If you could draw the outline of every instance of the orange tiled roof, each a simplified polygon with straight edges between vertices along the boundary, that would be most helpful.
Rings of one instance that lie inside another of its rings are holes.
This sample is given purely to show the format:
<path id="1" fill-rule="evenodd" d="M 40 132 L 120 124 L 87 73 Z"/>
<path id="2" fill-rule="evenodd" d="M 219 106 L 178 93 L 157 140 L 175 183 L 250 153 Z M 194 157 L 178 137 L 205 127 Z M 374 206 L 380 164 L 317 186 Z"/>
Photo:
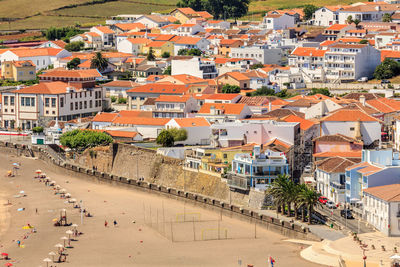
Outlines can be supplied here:
<path id="1" fill-rule="evenodd" d="M 168 118 L 152 118 L 138 117 L 124 116 L 122 117 L 117 117 L 113 122 L 113 124 L 126 125 L 144 125 L 159 126 L 163 126 L 171 120 Z"/>
<path id="2" fill-rule="evenodd" d="M 242 43 L 242 41 L 241 40 L 233 39 L 221 39 L 219 44 L 222 45 L 231 45 L 235 44 L 239 42 Z"/>
<path id="3" fill-rule="evenodd" d="M 198 118 L 174 118 L 175 122 L 181 127 L 183 128 L 192 127 L 201 127 L 210 126 L 210 124 L 205 118 L 201 117 L 196 117 Z"/>
<path id="4" fill-rule="evenodd" d="M 157 102 L 176 102 L 185 103 L 192 97 L 189 95 L 177 95 L 179 96 L 173 95 L 161 95 L 154 101 Z"/>
<path id="5" fill-rule="evenodd" d="M 9 49 L 10 51 L 19 57 L 27 57 L 46 56 L 55 56 L 59 54 L 64 49 L 52 48 L 28 48 L 24 49 Z"/>
<path id="6" fill-rule="evenodd" d="M 362 122 L 379 122 L 381 121 L 359 110 L 350 110 L 343 109 L 336 111 L 329 115 L 321 119 L 322 122 L 329 121 L 356 121 L 360 120 Z"/>
<path id="7" fill-rule="evenodd" d="M 66 88 L 70 86 L 66 83 L 62 82 L 51 82 L 47 83 L 42 83 L 17 90 L 12 91 L 13 93 L 26 94 L 62 94 L 66 93 Z"/>
<path id="8" fill-rule="evenodd" d="M 244 81 L 249 80 L 249 77 L 244 74 L 240 72 L 230 72 L 223 74 L 226 75 L 230 76 L 236 80 L 240 81 Z"/>
<path id="9" fill-rule="evenodd" d="M 198 112 L 200 114 L 210 114 L 210 109 L 212 106 L 217 110 L 222 110 L 223 112 L 223 114 L 238 115 L 240 114 L 246 105 L 244 104 L 236 104 L 230 103 L 226 104 L 216 103 L 204 103 L 203 105 Z"/>
<path id="10" fill-rule="evenodd" d="M 384 98 L 380 98 L 378 99 L 368 100 L 366 103 L 371 106 L 380 111 L 380 112 L 387 113 L 397 112 L 400 111 L 400 102 L 396 100 Z"/>
<path id="11" fill-rule="evenodd" d="M 184 85 L 178 85 L 170 83 L 150 83 L 152 84 L 148 84 L 140 86 L 127 90 L 127 92 L 138 93 L 153 93 L 160 94 L 158 93 L 165 94 L 183 94 L 187 92 L 188 88 Z"/>
<path id="12" fill-rule="evenodd" d="M 198 43 L 201 39 L 202 38 L 194 37 L 187 36 L 189 37 L 181 37 L 174 42 L 177 44 L 191 44 L 193 45 Z"/>
<path id="13" fill-rule="evenodd" d="M 107 34 L 113 34 L 116 33 L 107 26 L 96 26 L 95 28 L 101 32 Z"/>
<path id="14" fill-rule="evenodd" d="M 326 30 L 330 30 L 339 31 L 349 26 L 348 24 L 335 24 L 327 28 L 326 29 Z"/>
<path id="15" fill-rule="evenodd" d="M 137 132 L 129 131 L 109 130 L 105 130 L 106 133 L 113 137 L 128 138 L 133 138 L 140 133 Z"/>
<path id="16" fill-rule="evenodd" d="M 12 64 L 16 67 L 26 67 L 24 66 L 27 62 L 28 64 L 25 66 L 37 66 L 30 60 L 23 60 L 21 61 L 12 61 Z"/>
<path id="17" fill-rule="evenodd" d="M 299 122 L 300 124 L 300 129 L 304 131 L 305 131 L 314 126 L 314 124 L 313 122 L 302 118 L 294 115 L 290 115 L 282 119 L 286 122 Z"/>
<path id="18" fill-rule="evenodd" d="M 156 47 L 161 47 L 163 46 L 168 42 L 164 41 L 153 41 L 149 43 L 148 42 L 147 47 L 155 48 Z"/>
<path id="19" fill-rule="evenodd" d="M 41 77 L 53 77 L 82 78 L 93 78 L 102 77 L 102 76 L 96 69 L 82 70 L 67 70 L 59 68 L 53 70 L 49 70 L 38 76 Z"/>
<path id="20" fill-rule="evenodd" d="M 196 14 L 196 10 L 195 12 L 192 8 L 188 7 L 184 7 L 186 8 L 178 8 L 176 9 L 186 15 L 192 14 Z"/>
<path id="21" fill-rule="evenodd" d="M 138 28 L 141 29 L 145 29 L 145 25 L 144 25 L 141 23 L 117 23 L 113 25 L 119 28 L 124 31 L 128 31 L 133 30 Z"/>
<path id="22" fill-rule="evenodd" d="M 347 151 L 343 152 L 341 151 L 337 152 L 333 151 L 323 152 L 315 153 L 314 152 L 313 157 L 318 158 L 328 158 L 338 156 L 336 157 L 351 158 L 361 158 L 362 154 L 362 153 L 361 149 L 360 151 Z"/>
<path id="23" fill-rule="evenodd" d="M 118 113 L 108 113 L 102 112 L 97 114 L 96 115 L 92 121 L 95 122 L 112 122 L 117 116 L 118 118 Z"/>
<path id="24" fill-rule="evenodd" d="M 119 87 L 132 88 L 138 86 L 139 86 L 139 84 L 132 81 L 124 80 L 115 80 L 117 81 L 113 81 L 103 84 L 102 87 Z"/>
<path id="25" fill-rule="evenodd" d="M 365 194 L 366 193 L 369 194 L 375 197 L 383 200 L 387 202 L 400 202 L 400 184 L 391 184 L 389 185 L 371 187 L 363 190 Z"/>
<path id="26" fill-rule="evenodd" d="M 171 75 L 171 77 L 185 84 L 189 84 L 200 83 L 206 82 L 206 80 L 198 77 L 186 74 L 180 74 L 176 75 Z"/>
<path id="27" fill-rule="evenodd" d="M 292 55 L 301 56 L 306 56 L 319 57 L 323 57 L 325 54 L 327 50 L 321 50 L 316 48 L 302 47 L 297 47 L 292 53 Z"/>
<path id="28" fill-rule="evenodd" d="M 384 61 L 385 58 L 396 58 L 396 59 L 400 58 L 400 51 L 388 50 L 381 50 L 381 61 Z"/>

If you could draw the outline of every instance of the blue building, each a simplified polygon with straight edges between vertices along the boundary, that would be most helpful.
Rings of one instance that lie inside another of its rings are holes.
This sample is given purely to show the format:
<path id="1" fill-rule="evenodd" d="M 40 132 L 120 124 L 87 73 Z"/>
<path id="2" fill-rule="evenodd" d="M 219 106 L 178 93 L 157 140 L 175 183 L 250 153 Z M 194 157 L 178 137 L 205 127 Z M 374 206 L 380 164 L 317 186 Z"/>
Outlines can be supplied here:
<path id="1" fill-rule="evenodd" d="M 346 202 L 354 204 L 360 203 L 363 196 L 363 190 L 370 187 L 380 186 L 400 183 L 400 168 L 399 153 L 395 152 L 391 149 L 384 150 L 362 150 L 362 158 L 361 162 L 350 167 L 346 168 Z"/>
<path id="2" fill-rule="evenodd" d="M 287 159 L 284 153 L 267 150 L 263 153 L 261 153 L 261 146 L 255 146 L 253 152 L 254 153 L 237 153 L 232 161 L 232 170 L 228 176 L 228 183 L 231 188 L 242 190 L 248 190 L 251 188 L 255 188 L 265 190 L 274 180 L 279 174 L 289 174 L 289 166 L 287 162 Z"/>

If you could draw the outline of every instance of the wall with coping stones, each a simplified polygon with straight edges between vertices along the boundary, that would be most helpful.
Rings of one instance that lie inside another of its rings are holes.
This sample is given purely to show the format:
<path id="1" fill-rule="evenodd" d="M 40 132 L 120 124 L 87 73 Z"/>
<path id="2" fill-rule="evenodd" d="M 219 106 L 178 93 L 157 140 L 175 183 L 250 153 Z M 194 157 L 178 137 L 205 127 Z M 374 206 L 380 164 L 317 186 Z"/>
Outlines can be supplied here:
<path id="1" fill-rule="evenodd" d="M 133 189 L 146 191 L 159 194 L 163 196 L 187 201 L 194 205 L 221 212 L 225 216 L 236 218 L 252 223 L 256 223 L 261 226 L 267 229 L 281 234 L 290 238 L 311 240 L 320 242 L 320 238 L 309 231 L 309 228 L 305 228 L 295 223 L 291 223 L 260 214 L 253 210 L 241 207 L 235 204 L 229 204 L 225 201 L 208 196 L 191 192 L 185 192 L 181 189 L 174 188 L 144 181 L 139 181 L 122 176 L 92 170 L 92 169 L 80 167 L 76 164 L 66 163 L 61 163 L 55 158 L 40 147 L 35 146 L 31 148 L 37 157 L 47 163 L 54 165 L 54 171 L 69 175 L 83 179 L 88 179 L 100 183 L 107 183 L 117 186 L 128 187 Z M 18 155 L 27 151 L 28 147 L 4 142 L 0 142 L 0 152 L 12 153 Z M 165 160 L 170 163 L 169 160 Z"/>

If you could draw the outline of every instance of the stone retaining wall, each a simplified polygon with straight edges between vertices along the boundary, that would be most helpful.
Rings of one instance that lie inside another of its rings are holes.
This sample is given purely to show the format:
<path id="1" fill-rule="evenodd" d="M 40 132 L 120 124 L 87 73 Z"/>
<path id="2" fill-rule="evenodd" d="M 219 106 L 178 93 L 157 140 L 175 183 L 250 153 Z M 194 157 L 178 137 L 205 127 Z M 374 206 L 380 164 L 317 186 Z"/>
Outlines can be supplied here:
<path id="1" fill-rule="evenodd" d="M 63 163 L 56 159 L 42 148 L 33 145 L 32 149 L 36 157 L 55 166 L 54 171 L 74 176 L 83 179 L 89 179 L 101 183 L 105 183 L 156 193 L 164 196 L 181 200 L 189 201 L 194 205 L 221 212 L 223 215 L 240 219 L 252 223 L 256 223 L 267 229 L 281 234 L 290 238 L 311 240 L 316 241 L 322 240 L 310 232 L 309 228 L 303 227 L 295 223 L 291 223 L 264 215 L 260 214 L 256 211 L 238 206 L 228 204 L 223 201 L 207 196 L 190 192 L 186 192 L 182 190 L 158 184 L 141 181 L 126 177 L 80 167 L 70 163 Z M 0 150 L 19 155 L 30 147 L 14 144 L 6 142 L 0 142 Z"/>

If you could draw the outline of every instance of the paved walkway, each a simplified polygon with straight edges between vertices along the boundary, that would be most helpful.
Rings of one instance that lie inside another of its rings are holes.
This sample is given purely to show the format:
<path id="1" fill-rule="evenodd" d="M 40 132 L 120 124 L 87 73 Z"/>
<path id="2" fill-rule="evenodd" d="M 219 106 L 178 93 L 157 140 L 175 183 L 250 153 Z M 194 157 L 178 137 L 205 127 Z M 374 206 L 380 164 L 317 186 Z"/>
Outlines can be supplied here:
<path id="1" fill-rule="evenodd" d="M 295 220 L 295 223 L 309 228 L 311 232 L 320 237 L 323 239 L 331 240 L 332 241 L 345 237 L 347 235 L 341 231 L 336 230 L 329 228 L 325 225 L 313 225 L 315 224 L 310 225 L 307 223 L 302 222 L 298 220 Z M 264 214 L 268 216 L 286 221 L 290 222 L 289 221 L 293 220 L 293 217 L 289 217 L 279 214 L 275 213 L 277 212 L 273 210 L 260 210 L 259 213 Z"/>

